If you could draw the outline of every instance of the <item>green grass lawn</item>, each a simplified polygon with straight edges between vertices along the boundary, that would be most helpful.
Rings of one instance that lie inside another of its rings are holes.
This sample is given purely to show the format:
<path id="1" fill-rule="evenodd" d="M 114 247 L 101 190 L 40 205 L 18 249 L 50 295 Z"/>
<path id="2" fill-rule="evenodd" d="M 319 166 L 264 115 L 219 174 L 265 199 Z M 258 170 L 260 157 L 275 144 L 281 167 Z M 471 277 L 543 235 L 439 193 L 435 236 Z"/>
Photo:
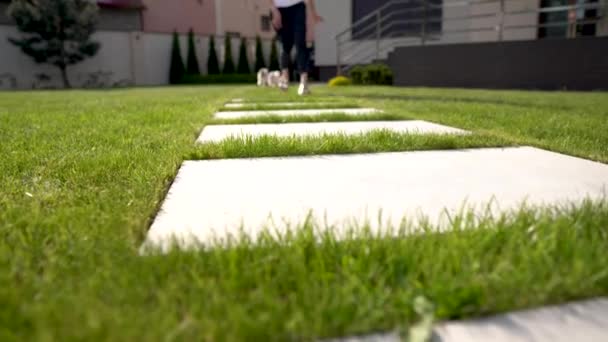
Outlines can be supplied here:
<path id="1" fill-rule="evenodd" d="M 337 134 L 327 134 L 303 137 L 281 137 L 269 136 L 238 138 L 232 137 L 218 143 L 203 143 L 198 146 L 186 159 L 218 159 L 279 156 L 294 156 L 328 154 L 370 153 L 397 151 L 430 150 L 437 150 L 510 146 L 510 141 L 489 135 L 471 134 L 463 136 L 451 134 L 413 134 L 397 133 L 386 130 L 375 130 L 371 132 L 353 135 Z"/>
<path id="2" fill-rule="evenodd" d="M 393 118 L 423 119 L 474 131 L 472 137 L 417 137 L 380 133 L 350 137 L 336 136 L 323 146 L 319 137 L 300 139 L 263 138 L 261 148 L 235 141 L 196 147 L 195 139 L 216 110 L 231 98 L 240 97 L 250 100 L 301 101 L 297 96 L 252 87 L 204 86 L 101 91 L 31 92 L 0 93 L 0 341 L 93 340 L 132 341 L 182 341 L 305 340 L 394 329 L 405 330 L 420 319 L 413 308 L 415 298 L 426 298 L 433 306 L 435 319 L 457 319 L 576 299 L 608 295 L 608 203 L 588 203 L 583 206 L 526 210 L 483 221 L 473 228 L 466 218 L 454 220 L 454 232 L 417 234 L 396 239 L 359 235 L 342 242 L 326 235 L 319 243 L 305 226 L 300 233 L 281 241 L 240 242 L 232 247 L 141 257 L 137 251 L 183 159 L 323 153 L 334 153 L 507 145 L 530 145 L 608 163 L 608 93 L 485 91 L 449 89 L 407 89 L 382 87 L 314 88 L 315 96 L 303 100 L 346 103 L 352 106 L 381 108 Z M 260 121 L 269 122 L 286 120 L 269 116 Z M 330 116 L 314 120 L 340 120 L 344 117 Z"/>

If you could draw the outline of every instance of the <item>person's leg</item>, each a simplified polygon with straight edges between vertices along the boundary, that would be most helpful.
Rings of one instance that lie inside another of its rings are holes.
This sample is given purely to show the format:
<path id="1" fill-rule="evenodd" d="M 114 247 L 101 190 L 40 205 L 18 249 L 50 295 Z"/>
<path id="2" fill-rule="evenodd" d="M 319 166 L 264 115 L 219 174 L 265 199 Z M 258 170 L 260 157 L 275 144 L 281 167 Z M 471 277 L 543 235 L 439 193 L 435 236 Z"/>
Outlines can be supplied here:
<path id="1" fill-rule="evenodd" d="M 280 63 L 282 78 L 280 86 L 281 89 L 286 90 L 289 82 L 289 68 L 291 53 L 294 43 L 294 31 L 293 8 L 289 7 L 290 8 L 280 8 L 279 10 L 281 14 L 282 22 L 282 27 L 279 33 L 281 40 L 282 49 Z"/>
<path id="2" fill-rule="evenodd" d="M 294 32 L 297 57 L 297 65 L 300 76 L 300 85 L 299 94 L 303 95 L 308 93 L 308 75 L 309 53 L 306 42 L 307 26 L 307 14 L 306 5 L 302 2 L 294 7 Z"/>

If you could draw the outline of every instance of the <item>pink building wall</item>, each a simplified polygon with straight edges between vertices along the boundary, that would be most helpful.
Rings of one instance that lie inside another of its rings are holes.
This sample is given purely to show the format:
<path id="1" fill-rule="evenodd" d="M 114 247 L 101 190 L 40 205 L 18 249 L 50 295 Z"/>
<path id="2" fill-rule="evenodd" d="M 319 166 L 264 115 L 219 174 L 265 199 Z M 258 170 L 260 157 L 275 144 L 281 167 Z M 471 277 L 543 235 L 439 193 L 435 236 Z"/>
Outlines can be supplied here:
<path id="1" fill-rule="evenodd" d="M 147 0 L 143 0 L 144 8 L 142 12 L 143 30 L 147 32 L 160 33 L 171 33 L 175 30 L 181 33 L 186 33 L 191 27 L 196 34 L 205 35 L 215 34 L 222 35 L 226 32 L 237 32 L 246 37 L 253 37 L 257 35 L 263 38 L 271 38 L 275 36 L 274 30 L 262 31 L 261 16 L 270 13 L 269 0 Z M 314 43 L 315 37 L 314 29 L 315 25 L 309 10 L 307 40 Z M 216 16 L 219 8 L 221 15 L 218 22 Z M 216 10 L 216 4 L 220 1 L 219 6 Z"/>
<path id="2" fill-rule="evenodd" d="M 224 32 L 237 32 L 246 37 L 253 37 L 258 34 L 263 38 L 271 38 L 275 32 L 271 31 L 263 32 L 261 24 L 261 16 L 269 14 L 270 8 L 268 0 L 217 0 L 221 2 L 221 30 Z"/>
<path id="3" fill-rule="evenodd" d="M 142 12 L 143 20 L 143 30 L 147 32 L 170 33 L 176 30 L 181 33 L 185 33 L 191 28 L 198 34 L 205 35 L 214 34 L 216 30 L 215 5 L 215 0 L 143 0 L 145 8 Z"/>
<path id="4" fill-rule="evenodd" d="M 239 32 L 241 35 L 250 37 L 258 35 L 263 38 L 273 38 L 276 33 L 273 28 L 269 31 L 262 31 L 261 16 L 270 14 L 270 5 L 268 0 L 218 0 L 222 2 L 221 6 L 222 20 L 222 28 L 224 32 Z M 315 24 L 309 8 L 307 19 L 307 42 L 314 42 L 315 38 Z"/>

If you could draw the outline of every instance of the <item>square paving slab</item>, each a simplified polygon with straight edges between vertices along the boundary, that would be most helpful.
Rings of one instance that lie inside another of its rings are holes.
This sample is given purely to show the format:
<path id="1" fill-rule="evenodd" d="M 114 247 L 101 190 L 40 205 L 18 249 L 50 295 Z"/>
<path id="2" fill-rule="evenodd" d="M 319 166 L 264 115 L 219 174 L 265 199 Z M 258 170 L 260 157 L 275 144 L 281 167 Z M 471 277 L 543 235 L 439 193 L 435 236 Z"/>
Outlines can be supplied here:
<path id="1" fill-rule="evenodd" d="M 483 342 L 487 341 L 500 342 L 525 342 L 529 341 L 548 342 L 569 342 L 573 341 L 600 342 L 608 341 L 608 298 L 599 298 L 601 299 L 569 303 L 562 305 L 515 312 L 474 320 L 449 322 L 440 324 L 434 329 L 434 337 L 431 341 L 444 342 Z"/>
<path id="2" fill-rule="evenodd" d="M 399 133 L 434 134 L 464 134 L 468 132 L 459 129 L 419 120 L 410 120 L 408 121 L 379 121 L 343 122 L 299 123 L 269 124 L 225 125 L 211 125 L 205 127 L 197 141 L 200 142 L 218 142 L 231 137 L 241 138 L 268 135 L 283 137 L 298 136 L 312 136 L 328 134 L 344 134 L 351 135 L 365 133 L 377 130 L 388 130 Z"/>
<path id="3" fill-rule="evenodd" d="M 556 204 L 577 202 L 587 198 L 605 198 L 608 182 L 608 165 L 529 147 L 433 151 L 303 157 L 189 161 L 184 162 L 148 234 L 147 243 L 164 247 L 173 237 L 185 247 L 190 243 L 208 243 L 214 238 L 222 238 L 239 233 L 241 225 L 245 234 L 255 237 L 266 227 L 280 232 L 309 220 L 321 229 L 331 229 L 339 237 L 349 228 L 368 223 L 372 232 L 378 232 L 389 226 L 398 227 L 405 217 L 415 222 L 421 213 L 440 228 L 447 222 L 445 210 L 453 214 L 463 207 L 481 213 L 487 211 L 487 204 L 492 202 L 494 211 L 516 209 L 525 201 L 530 205 Z"/>
<path id="4" fill-rule="evenodd" d="M 234 111 L 218 112 L 214 114 L 214 118 L 219 119 L 234 119 L 243 118 L 272 115 L 281 116 L 291 116 L 304 115 L 315 116 L 329 114 L 341 113 L 349 115 L 362 115 L 376 113 L 381 111 L 373 108 L 336 108 L 334 109 L 293 109 L 271 110 L 240 111 Z"/>
<path id="5" fill-rule="evenodd" d="M 278 102 L 256 103 L 251 103 L 227 103 L 224 107 L 233 109 L 242 108 L 248 106 L 257 106 L 280 107 L 290 107 L 305 106 L 309 105 L 321 106 L 325 103 L 307 102 Z"/>
<path id="6" fill-rule="evenodd" d="M 595 342 L 603 342 L 608 341 L 608 298 L 599 298 L 593 300 L 589 300 L 512 312 L 488 317 L 470 320 L 445 322 L 437 324 L 433 329 L 430 342 L 572 342 L 576 341 Z M 320 342 L 398 342 L 402 340 L 397 333 L 387 333 L 363 336 L 356 336 L 323 340 Z"/>

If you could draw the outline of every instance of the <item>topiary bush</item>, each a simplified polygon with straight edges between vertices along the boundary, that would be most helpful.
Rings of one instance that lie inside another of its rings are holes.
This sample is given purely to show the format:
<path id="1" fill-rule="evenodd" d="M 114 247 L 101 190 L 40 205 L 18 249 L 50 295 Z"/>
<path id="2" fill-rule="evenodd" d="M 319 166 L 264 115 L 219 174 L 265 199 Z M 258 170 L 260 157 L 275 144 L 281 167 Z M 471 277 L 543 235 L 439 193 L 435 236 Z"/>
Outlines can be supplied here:
<path id="1" fill-rule="evenodd" d="M 194 33 L 192 29 L 190 29 L 188 35 L 188 45 L 186 73 L 189 74 L 196 74 L 194 75 L 200 74 L 200 70 L 196 53 L 194 38 Z"/>
<path id="2" fill-rule="evenodd" d="M 351 69 L 349 74 L 354 84 L 361 85 L 392 85 L 394 76 L 392 70 L 387 66 L 383 64 L 371 64 L 364 66 L 357 66 Z"/>
<path id="3" fill-rule="evenodd" d="M 242 74 L 247 74 L 251 73 L 248 57 L 247 50 L 247 42 L 245 38 L 242 38 L 241 41 L 239 51 L 239 57 L 237 69 L 237 73 Z"/>
<path id="4" fill-rule="evenodd" d="M 350 70 L 349 75 L 354 85 L 355 84 L 363 84 L 363 77 L 364 67 L 362 66 L 355 66 Z"/>
<path id="5" fill-rule="evenodd" d="M 185 69 L 181 55 L 178 35 L 175 30 L 173 33 L 173 39 L 171 57 L 170 71 L 169 80 L 171 84 L 176 84 L 180 82 L 185 73 Z"/>
<path id="6" fill-rule="evenodd" d="M 232 52 L 232 48 L 231 39 L 228 35 L 225 38 L 225 56 L 224 67 L 222 71 L 223 74 L 231 74 L 235 73 L 235 66 L 233 61 Z"/>
<path id="7" fill-rule="evenodd" d="M 366 66 L 363 70 L 363 83 L 367 85 L 393 85 L 393 74 L 391 69 L 387 66 L 383 64 L 373 64 Z"/>
<path id="8" fill-rule="evenodd" d="M 261 39 L 258 35 L 256 38 L 256 42 L 255 67 L 254 72 L 256 72 L 263 68 L 266 68 L 266 64 L 263 52 L 263 47 Z"/>
<path id="9" fill-rule="evenodd" d="M 352 80 L 344 76 L 338 76 L 333 78 L 328 82 L 328 85 L 332 87 L 337 86 L 347 86 L 352 85 Z"/>
<path id="10" fill-rule="evenodd" d="M 219 62 L 218 59 L 215 47 L 215 40 L 213 35 L 212 35 L 209 40 L 209 52 L 207 66 L 207 73 L 210 75 L 215 75 L 220 74 Z"/>

